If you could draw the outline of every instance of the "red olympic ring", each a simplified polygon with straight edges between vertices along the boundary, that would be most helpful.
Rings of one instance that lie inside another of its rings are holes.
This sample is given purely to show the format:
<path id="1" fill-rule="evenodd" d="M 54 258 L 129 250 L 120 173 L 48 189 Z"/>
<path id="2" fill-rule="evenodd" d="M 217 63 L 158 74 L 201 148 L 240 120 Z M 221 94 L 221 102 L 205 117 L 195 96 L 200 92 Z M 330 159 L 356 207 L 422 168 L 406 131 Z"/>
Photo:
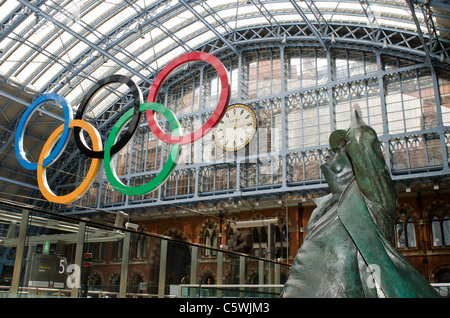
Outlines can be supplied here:
<path id="1" fill-rule="evenodd" d="M 169 144 L 177 144 L 182 145 L 191 143 L 201 138 L 206 134 L 213 129 L 222 117 L 227 107 L 230 95 L 230 85 L 229 85 L 227 72 L 221 61 L 209 53 L 201 52 L 190 52 L 192 53 L 187 53 L 177 58 L 170 63 L 159 73 L 151 87 L 147 98 L 147 102 L 156 102 L 156 97 L 159 90 L 167 76 L 175 69 L 183 64 L 193 61 L 203 61 L 212 65 L 216 70 L 219 76 L 221 85 L 221 92 L 217 107 L 207 122 L 197 130 L 187 135 L 181 136 L 174 136 L 164 133 L 158 124 L 155 118 L 155 114 L 153 110 L 147 110 L 146 113 L 149 126 L 154 135 L 159 139 Z"/>

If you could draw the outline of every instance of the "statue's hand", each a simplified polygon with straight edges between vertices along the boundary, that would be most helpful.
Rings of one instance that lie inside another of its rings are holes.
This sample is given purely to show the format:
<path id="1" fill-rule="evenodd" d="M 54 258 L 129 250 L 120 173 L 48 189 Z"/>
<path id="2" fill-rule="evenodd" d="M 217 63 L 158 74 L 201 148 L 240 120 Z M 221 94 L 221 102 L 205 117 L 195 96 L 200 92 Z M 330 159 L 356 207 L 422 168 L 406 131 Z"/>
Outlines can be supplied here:
<path id="1" fill-rule="evenodd" d="M 345 137 L 346 141 L 346 150 L 351 159 L 356 180 L 361 191 L 366 197 L 382 206 L 387 206 L 396 205 L 397 198 L 395 188 L 391 179 L 389 171 L 385 163 L 384 157 L 375 131 L 370 126 L 366 125 L 355 110 L 353 114 L 351 125 Z"/>

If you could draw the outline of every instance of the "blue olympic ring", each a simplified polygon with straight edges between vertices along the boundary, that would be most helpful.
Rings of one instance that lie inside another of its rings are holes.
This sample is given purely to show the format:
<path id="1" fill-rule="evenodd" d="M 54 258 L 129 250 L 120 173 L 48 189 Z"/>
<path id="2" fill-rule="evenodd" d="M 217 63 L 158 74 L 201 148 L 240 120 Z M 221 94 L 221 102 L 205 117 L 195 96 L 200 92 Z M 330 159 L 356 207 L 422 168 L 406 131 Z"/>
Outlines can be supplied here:
<path id="1" fill-rule="evenodd" d="M 55 93 L 47 93 L 38 98 L 27 108 L 18 125 L 15 141 L 15 154 L 20 164 L 25 168 L 31 170 L 37 170 L 38 166 L 38 163 L 32 163 L 26 159 L 26 153 L 24 150 L 24 139 L 25 129 L 31 116 L 41 103 L 53 100 L 57 102 L 62 106 L 64 113 L 64 128 L 61 137 L 52 152 L 44 159 L 43 164 L 44 166 L 48 166 L 55 162 L 59 157 L 69 141 L 70 133 L 69 122 L 73 120 L 73 115 L 71 107 L 64 97 Z"/>

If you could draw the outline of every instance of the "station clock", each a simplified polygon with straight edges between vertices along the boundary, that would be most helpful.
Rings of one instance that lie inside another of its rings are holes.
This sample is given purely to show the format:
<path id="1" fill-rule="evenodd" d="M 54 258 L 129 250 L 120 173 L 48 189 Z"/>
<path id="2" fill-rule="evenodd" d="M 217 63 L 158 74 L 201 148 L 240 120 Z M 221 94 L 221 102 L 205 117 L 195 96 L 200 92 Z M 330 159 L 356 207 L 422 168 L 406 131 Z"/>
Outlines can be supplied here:
<path id="1" fill-rule="evenodd" d="M 246 146 L 252 139 L 256 133 L 257 123 L 255 112 L 249 107 L 243 104 L 233 104 L 228 107 L 221 119 L 214 129 L 214 140 L 218 146 L 227 151 L 236 151 Z"/>

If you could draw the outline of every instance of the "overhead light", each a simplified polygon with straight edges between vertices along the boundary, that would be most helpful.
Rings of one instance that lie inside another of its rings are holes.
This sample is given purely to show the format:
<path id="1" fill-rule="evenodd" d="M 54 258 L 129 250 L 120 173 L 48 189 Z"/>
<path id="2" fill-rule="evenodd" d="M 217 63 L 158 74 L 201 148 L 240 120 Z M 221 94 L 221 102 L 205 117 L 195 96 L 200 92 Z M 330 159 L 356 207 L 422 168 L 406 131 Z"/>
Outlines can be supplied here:
<path id="1" fill-rule="evenodd" d="M 434 184 L 433 187 L 434 190 L 439 190 L 439 185 L 438 184 Z"/>
<path id="2" fill-rule="evenodd" d="M 411 190 L 410 186 L 407 186 L 405 191 L 408 193 L 412 191 Z"/>
<path id="3" fill-rule="evenodd" d="M 230 226 L 234 229 L 239 228 L 258 227 L 267 226 L 270 224 L 275 224 L 279 223 L 279 219 L 277 218 L 272 218 L 270 219 L 253 220 L 245 221 L 235 221 L 230 223 Z"/>
<path id="4" fill-rule="evenodd" d="M 126 222 L 125 225 L 126 229 L 130 229 L 136 231 L 138 230 L 139 225 L 134 223 L 128 222 Z"/>

